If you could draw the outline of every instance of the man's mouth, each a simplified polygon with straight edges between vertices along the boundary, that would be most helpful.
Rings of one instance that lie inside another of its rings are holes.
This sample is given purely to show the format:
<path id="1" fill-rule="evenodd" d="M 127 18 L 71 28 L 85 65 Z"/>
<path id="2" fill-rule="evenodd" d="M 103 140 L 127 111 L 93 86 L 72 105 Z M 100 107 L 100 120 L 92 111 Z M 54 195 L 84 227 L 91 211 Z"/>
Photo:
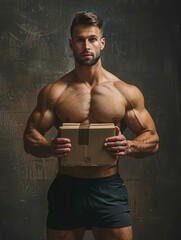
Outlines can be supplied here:
<path id="1" fill-rule="evenodd" d="M 94 55 L 91 53 L 82 53 L 83 58 L 84 57 L 89 57 Z"/>

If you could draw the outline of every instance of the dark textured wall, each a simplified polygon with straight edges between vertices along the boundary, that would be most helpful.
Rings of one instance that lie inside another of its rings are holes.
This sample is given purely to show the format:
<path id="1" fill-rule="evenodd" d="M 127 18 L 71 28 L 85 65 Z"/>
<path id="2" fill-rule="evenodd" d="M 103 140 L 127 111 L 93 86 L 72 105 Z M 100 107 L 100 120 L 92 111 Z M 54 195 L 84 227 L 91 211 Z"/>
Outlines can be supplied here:
<path id="1" fill-rule="evenodd" d="M 106 20 L 105 34 L 107 42 L 103 57 L 103 65 L 110 71 L 127 82 L 137 85 L 144 93 L 146 106 L 154 118 L 160 137 L 160 150 L 156 155 L 142 159 L 123 158 L 120 162 L 119 170 L 129 190 L 130 204 L 132 212 L 135 240 L 145 239 L 150 240 L 172 240 L 181 235 L 180 225 L 181 221 L 180 190 L 181 173 L 180 152 L 180 102 L 181 85 L 179 81 L 179 50 L 180 24 L 178 18 L 179 8 L 178 1 L 141 0 L 94 0 L 90 1 L 58 0 L 0 0 L 0 239 L 7 240 L 11 239 L 18 240 L 45 240 L 45 225 L 47 210 L 46 194 L 50 183 L 56 172 L 56 159 L 39 159 L 26 154 L 23 149 L 22 136 L 27 118 L 35 106 L 37 94 L 44 85 L 57 79 L 72 69 L 74 61 L 68 45 L 69 27 L 75 12 L 81 10 L 89 10 L 99 14 Z M 93 239 L 91 232 L 87 232 L 84 240 Z M 56 131 L 52 130 L 47 136 L 48 138 L 54 135 Z M 131 133 L 127 130 L 126 135 L 131 138 Z"/>

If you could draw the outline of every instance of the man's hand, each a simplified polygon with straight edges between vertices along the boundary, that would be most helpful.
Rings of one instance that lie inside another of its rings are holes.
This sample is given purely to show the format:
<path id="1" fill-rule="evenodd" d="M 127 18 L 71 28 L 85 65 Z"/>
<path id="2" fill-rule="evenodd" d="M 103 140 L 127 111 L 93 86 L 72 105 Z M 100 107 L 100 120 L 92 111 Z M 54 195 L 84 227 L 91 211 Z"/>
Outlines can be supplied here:
<path id="1" fill-rule="evenodd" d="M 121 134 L 119 127 L 116 126 L 116 136 L 110 137 L 108 137 L 105 141 L 104 145 L 111 154 L 111 155 L 116 156 L 125 156 L 127 154 L 128 150 L 128 143 L 124 135 Z"/>
<path id="2" fill-rule="evenodd" d="M 62 138 L 61 135 L 60 131 L 57 136 L 53 139 L 52 138 L 51 147 L 52 154 L 56 157 L 65 157 L 71 150 L 71 144 L 70 139 L 66 138 Z"/>

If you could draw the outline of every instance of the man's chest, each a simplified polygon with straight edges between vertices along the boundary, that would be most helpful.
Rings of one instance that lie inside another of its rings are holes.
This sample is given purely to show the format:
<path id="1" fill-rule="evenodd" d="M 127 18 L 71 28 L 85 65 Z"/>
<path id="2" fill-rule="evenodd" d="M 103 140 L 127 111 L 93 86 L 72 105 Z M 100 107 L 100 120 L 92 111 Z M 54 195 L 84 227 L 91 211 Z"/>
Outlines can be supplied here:
<path id="1" fill-rule="evenodd" d="M 71 89 L 71 88 L 64 92 L 57 102 L 56 107 L 56 114 L 60 121 L 65 122 L 83 122 L 88 120 L 90 122 L 116 122 L 121 120 L 125 114 L 125 100 L 124 98 L 117 89 L 109 86 L 99 86 L 92 89 L 85 88 Z"/>

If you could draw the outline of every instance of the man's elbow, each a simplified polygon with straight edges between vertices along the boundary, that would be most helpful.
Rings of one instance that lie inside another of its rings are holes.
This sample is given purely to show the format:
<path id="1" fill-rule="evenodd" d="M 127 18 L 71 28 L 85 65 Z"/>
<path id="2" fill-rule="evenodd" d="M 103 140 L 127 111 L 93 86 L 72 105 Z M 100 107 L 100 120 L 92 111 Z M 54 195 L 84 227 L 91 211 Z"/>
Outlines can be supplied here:
<path id="1" fill-rule="evenodd" d="M 152 153 L 153 154 L 154 154 L 158 151 L 159 147 L 159 143 L 156 143 L 156 146 L 153 148 Z"/>

